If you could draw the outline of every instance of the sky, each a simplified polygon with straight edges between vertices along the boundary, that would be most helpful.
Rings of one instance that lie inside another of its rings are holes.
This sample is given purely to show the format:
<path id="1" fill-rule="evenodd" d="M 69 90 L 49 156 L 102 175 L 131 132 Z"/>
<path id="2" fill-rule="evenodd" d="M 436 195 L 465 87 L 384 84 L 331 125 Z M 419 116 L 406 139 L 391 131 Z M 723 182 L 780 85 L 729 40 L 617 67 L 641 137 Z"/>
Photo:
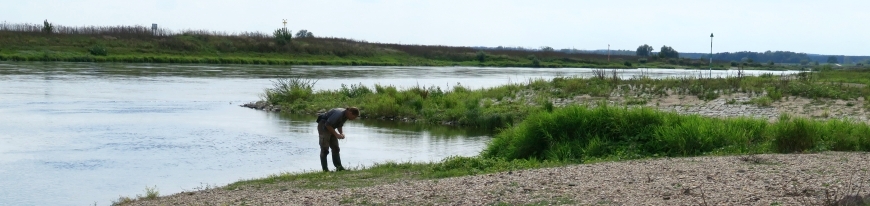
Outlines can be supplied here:
<path id="1" fill-rule="evenodd" d="M 665 44 L 680 52 L 709 53 L 712 33 L 713 52 L 764 51 L 789 51 L 816 54 L 843 55 L 870 55 L 870 28 L 866 23 L 870 16 L 870 0 L 717 0 L 658 0 L 654 1 L 608 0 L 589 1 L 583 0 L 492 0 L 270 0 L 123 0 L 0 0 L 0 20 L 9 23 L 41 23 L 46 19 L 55 24 L 70 26 L 157 25 L 162 28 L 174 30 L 192 29 L 228 32 L 258 31 L 269 34 L 282 26 L 282 19 L 288 19 L 287 28 L 295 32 L 303 28 L 318 36 L 337 37 L 374 42 L 431 45 L 466 46 L 502 46 L 536 48 L 548 46 L 558 49 L 570 48 L 587 50 L 602 49 L 636 50 L 639 45 L 650 44 L 657 52 Z"/>

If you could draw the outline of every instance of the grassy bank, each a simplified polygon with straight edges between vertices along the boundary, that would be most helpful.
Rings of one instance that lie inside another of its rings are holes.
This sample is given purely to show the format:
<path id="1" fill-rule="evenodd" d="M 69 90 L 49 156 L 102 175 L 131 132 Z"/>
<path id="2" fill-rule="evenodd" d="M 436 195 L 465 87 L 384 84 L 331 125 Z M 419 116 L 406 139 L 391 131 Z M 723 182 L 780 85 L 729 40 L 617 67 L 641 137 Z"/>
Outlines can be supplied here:
<path id="1" fill-rule="evenodd" d="M 327 173 L 318 172 L 281 174 L 259 179 L 236 182 L 225 188 L 231 190 L 239 187 L 248 186 L 269 188 L 275 182 L 294 182 L 294 187 L 313 189 L 328 189 L 361 187 L 419 179 L 432 179 L 566 165 L 602 161 L 636 159 L 660 157 L 683 157 L 705 155 L 727 155 L 835 151 L 870 151 L 870 125 L 841 120 L 819 121 L 797 118 L 783 117 L 778 122 L 770 123 L 765 120 L 743 118 L 733 119 L 720 119 L 690 115 L 682 115 L 643 108 L 625 108 L 604 105 L 594 108 L 575 106 L 535 113 L 518 125 L 500 132 L 481 154 L 475 157 L 451 157 L 438 162 L 426 163 L 383 163 L 367 168 L 357 168 L 347 172 Z M 338 178 L 344 181 L 319 181 Z"/>
<path id="2" fill-rule="evenodd" d="M 472 157 L 450 157 L 440 161 L 424 163 L 380 163 L 370 167 L 361 167 L 342 172 L 309 172 L 277 174 L 264 178 L 240 181 L 222 188 L 228 190 L 245 190 L 253 187 L 265 191 L 291 191 L 295 189 L 327 189 L 356 188 L 418 180 L 437 180 L 443 178 L 599 162 L 664 157 L 683 157 L 713 155 L 747 155 L 773 153 L 798 153 L 832 151 L 870 151 L 870 125 L 846 120 L 833 120 L 823 121 L 785 116 L 774 122 L 761 119 L 743 118 L 724 119 L 672 113 L 651 109 L 600 104 L 593 107 L 578 105 L 556 108 L 544 100 L 561 95 L 592 94 L 603 96 L 649 94 L 658 91 L 700 96 L 738 91 L 757 92 L 760 97 L 794 94 L 800 96 L 822 98 L 855 98 L 868 93 L 865 87 L 831 82 L 841 75 L 824 75 L 833 73 L 799 75 L 793 79 L 768 75 L 757 77 L 711 79 L 693 79 L 689 78 L 656 80 L 643 78 L 625 80 L 602 77 L 584 78 L 557 78 L 551 81 L 531 80 L 524 84 L 514 84 L 488 89 L 472 90 L 459 86 L 446 91 L 436 87 L 414 87 L 400 90 L 394 87 L 376 85 L 373 89 L 360 85 L 347 85 L 339 90 L 313 92 L 314 81 L 296 79 L 276 81 L 276 87 L 267 91 L 266 98 L 294 111 L 303 113 L 333 107 L 337 99 L 346 104 L 360 106 L 370 117 L 383 114 L 396 115 L 403 114 L 423 118 L 441 118 L 453 116 L 462 125 L 474 127 L 501 125 L 501 128 L 480 155 Z M 420 112 L 434 107 L 432 115 Z M 427 119 L 423 122 L 435 123 L 439 120 Z M 743 161 L 753 161 L 751 155 Z"/>
<path id="3" fill-rule="evenodd" d="M 45 61 L 100 62 L 176 63 L 302 65 L 441 66 L 533 67 L 625 68 L 709 68 L 707 61 L 696 59 L 645 57 L 562 52 L 551 49 L 494 49 L 433 45 L 410 45 L 383 43 L 375 43 L 352 39 L 310 36 L 289 38 L 282 36 L 257 32 L 230 33 L 196 30 L 174 32 L 162 29 L 155 31 L 143 26 L 87 26 L 75 27 L 56 25 L 46 28 L 47 24 L 0 24 L 0 61 Z M 713 69 L 726 69 L 731 66 L 730 62 L 717 62 L 712 65 Z M 754 69 L 801 69 L 800 67 L 760 66 Z"/>
<path id="4" fill-rule="evenodd" d="M 753 104 L 766 105 L 776 101 L 786 101 L 790 97 L 802 97 L 814 99 L 832 99 L 853 100 L 863 97 L 866 101 L 870 91 L 867 86 L 839 82 L 837 78 L 845 74 L 866 75 L 869 71 L 835 71 L 808 73 L 792 76 L 763 75 L 758 77 L 734 77 L 709 79 L 685 78 L 652 79 L 643 76 L 627 79 L 620 79 L 613 74 L 618 70 L 598 70 L 596 76 L 588 78 L 568 77 L 558 77 L 551 80 L 531 79 L 526 82 L 510 84 L 491 88 L 473 90 L 457 85 L 452 88 L 443 88 L 436 86 L 416 86 L 407 88 L 379 85 L 370 86 L 358 84 L 345 85 L 335 90 L 313 90 L 316 81 L 299 79 L 276 80 L 273 88 L 265 90 L 264 99 L 275 105 L 280 105 L 286 112 L 308 114 L 337 107 L 356 106 L 362 109 L 365 118 L 393 119 L 435 124 L 447 124 L 494 129 L 518 123 L 530 114 L 553 110 L 553 100 L 559 98 L 572 98 L 576 96 L 587 96 L 604 100 L 619 98 L 626 104 L 645 104 L 653 99 L 669 95 L 694 96 L 702 100 L 710 100 L 732 93 L 748 93 L 754 95 Z"/>
<path id="5" fill-rule="evenodd" d="M 707 155 L 724 155 L 770 153 L 815 152 L 822 151 L 870 151 L 870 127 L 863 123 L 858 123 L 845 120 L 815 121 L 799 118 L 792 118 L 785 115 L 775 122 L 769 124 L 767 120 L 745 118 L 721 119 L 656 111 L 649 108 L 634 108 L 630 109 L 608 106 L 603 106 L 593 109 L 582 107 L 570 107 L 551 112 L 538 113 L 531 116 L 522 123 L 500 133 L 482 154 L 483 158 L 530 159 L 576 162 L 584 162 L 602 159 L 612 160 L 633 159 L 651 157 L 677 157 Z"/>
<path id="6" fill-rule="evenodd" d="M 446 90 L 436 87 L 414 87 L 400 90 L 394 87 L 375 85 L 373 89 L 360 85 L 347 85 L 337 90 L 313 91 L 314 81 L 296 79 L 276 81 L 275 87 L 266 91 L 266 99 L 298 113 L 308 113 L 339 106 L 355 105 L 360 107 L 368 117 L 417 118 L 425 123 L 441 123 L 445 121 L 454 121 L 461 125 L 475 127 L 506 128 L 497 132 L 493 141 L 477 157 L 453 157 L 430 163 L 385 163 L 341 173 L 298 173 L 274 175 L 266 178 L 242 181 L 229 185 L 228 189 L 246 186 L 266 187 L 277 182 L 292 182 L 302 188 L 321 189 L 360 187 L 416 179 L 432 179 L 593 162 L 664 157 L 681 157 L 705 155 L 727 155 L 835 151 L 870 151 L 870 125 L 844 120 L 821 121 L 783 116 L 776 122 L 747 118 L 722 119 L 664 112 L 647 108 L 629 108 L 604 104 L 593 108 L 578 105 L 555 109 L 548 98 L 583 94 L 601 96 L 619 95 L 640 98 L 645 94 L 662 95 L 669 92 L 701 97 L 740 91 L 757 93 L 759 97 L 781 100 L 788 95 L 818 98 L 856 98 L 868 94 L 867 88 L 833 82 L 843 71 L 832 73 L 800 74 L 793 79 L 769 75 L 755 77 L 708 79 L 679 78 L 658 80 L 646 78 L 621 79 L 602 76 L 590 78 L 557 78 L 550 81 L 537 79 L 523 84 L 511 84 L 493 88 L 472 90 L 459 86 Z M 340 178 L 347 181 L 319 181 L 317 180 Z"/>

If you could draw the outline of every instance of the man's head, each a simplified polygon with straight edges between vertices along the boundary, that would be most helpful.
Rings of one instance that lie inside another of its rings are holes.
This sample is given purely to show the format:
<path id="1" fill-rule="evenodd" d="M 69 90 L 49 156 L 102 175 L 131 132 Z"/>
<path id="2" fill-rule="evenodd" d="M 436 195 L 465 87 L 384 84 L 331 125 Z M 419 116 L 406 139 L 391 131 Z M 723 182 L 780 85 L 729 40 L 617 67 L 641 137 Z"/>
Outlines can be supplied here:
<path id="1" fill-rule="evenodd" d="M 349 120 L 355 120 L 358 116 L 359 118 L 360 113 L 359 109 L 358 109 L 355 107 L 347 107 L 345 111 L 345 117 Z"/>

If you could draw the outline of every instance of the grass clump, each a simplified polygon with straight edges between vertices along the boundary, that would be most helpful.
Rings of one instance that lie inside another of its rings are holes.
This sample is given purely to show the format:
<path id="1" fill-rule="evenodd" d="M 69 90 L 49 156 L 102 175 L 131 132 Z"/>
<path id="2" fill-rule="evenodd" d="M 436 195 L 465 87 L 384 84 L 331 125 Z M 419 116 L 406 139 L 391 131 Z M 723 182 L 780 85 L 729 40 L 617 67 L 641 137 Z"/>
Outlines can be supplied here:
<path id="1" fill-rule="evenodd" d="M 535 159 L 555 161 L 584 162 L 605 159 L 615 160 L 662 156 L 691 156 L 711 154 L 779 153 L 835 150 L 858 151 L 870 151 L 870 144 L 862 142 L 870 140 L 870 134 L 860 132 L 870 132 L 868 125 L 844 120 L 834 120 L 825 122 L 786 117 L 775 123 L 769 123 L 765 120 L 744 118 L 730 119 L 720 119 L 663 112 L 645 108 L 622 108 L 604 105 L 593 109 L 581 106 L 572 106 L 549 113 L 538 113 L 530 116 L 523 122 L 498 134 L 482 153 L 484 158 L 527 159 Z"/>
<path id="2" fill-rule="evenodd" d="M 273 87 L 265 91 L 265 99 L 269 102 L 274 104 L 279 103 L 294 103 L 301 100 L 304 100 L 313 94 L 313 86 L 316 84 L 317 80 L 301 79 L 293 78 L 295 79 L 280 79 L 273 81 Z"/>
<path id="3" fill-rule="evenodd" d="M 150 187 L 146 186 L 145 191 L 145 195 L 138 194 L 137 193 L 136 198 L 132 198 L 123 196 L 118 198 L 117 200 L 113 200 L 111 204 L 111 205 L 115 206 L 122 205 L 126 205 L 132 203 L 136 201 L 145 200 L 153 200 L 158 198 L 159 196 L 159 191 L 156 186 L 152 187 Z"/>
<path id="4" fill-rule="evenodd" d="M 107 56 L 108 54 L 108 52 L 105 47 L 104 47 L 100 45 L 96 45 L 92 47 L 88 49 L 88 50 L 91 55 L 98 56 Z"/>
<path id="5" fill-rule="evenodd" d="M 551 161 L 541 161 L 532 159 L 524 160 L 508 160 L 496 158 L 466 157 L 452 156 L 438 162 L 420 163 L 413 163 L 409 162 L 401 163 L 394 162 L 378 163 L 370 167 L 351 168 L 346 171 L 325 173 L 321 172 L 299 173 L 287 173 L 270 176 L 266 178 L 241 181 L 225 186 L 226 190 L 233 190 L 245 187 L 267 187 L 272 184 L 280 182 L 292 182 L 293 187 L 309 189 L 330 189 L 364 187 L 375 185 L 395 183 L 399 181 L 408 180 L 435 179 L 462 176 L 484 174 L 506 171 L 512 171 L 525 169 L 562 166 L 566 163 Z M 318 181 L 323 179 L 342 179 L 342 181 Z"/>
<path id="6" fill-rule="evenodd" d="M 772 105 L 773 101 L 770 97 L 766 96 L 761 96 L 763 97 L 758 97 L 750 99 L 751 100 L 745 103 L 754 105 L 767 107 Z"/>

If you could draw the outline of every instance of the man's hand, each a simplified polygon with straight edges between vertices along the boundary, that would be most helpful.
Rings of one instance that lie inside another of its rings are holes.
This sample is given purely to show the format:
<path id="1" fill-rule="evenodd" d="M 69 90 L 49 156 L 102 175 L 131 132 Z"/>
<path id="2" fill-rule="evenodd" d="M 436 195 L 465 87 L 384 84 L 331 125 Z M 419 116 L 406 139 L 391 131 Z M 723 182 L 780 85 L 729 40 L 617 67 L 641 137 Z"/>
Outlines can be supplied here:
<path id="1" fill-rule="evenodd" d="M 344 134 L 339 134 L 337 137 L 336 135 L 337 139 L 344 139 L 345 138 Z"/>

